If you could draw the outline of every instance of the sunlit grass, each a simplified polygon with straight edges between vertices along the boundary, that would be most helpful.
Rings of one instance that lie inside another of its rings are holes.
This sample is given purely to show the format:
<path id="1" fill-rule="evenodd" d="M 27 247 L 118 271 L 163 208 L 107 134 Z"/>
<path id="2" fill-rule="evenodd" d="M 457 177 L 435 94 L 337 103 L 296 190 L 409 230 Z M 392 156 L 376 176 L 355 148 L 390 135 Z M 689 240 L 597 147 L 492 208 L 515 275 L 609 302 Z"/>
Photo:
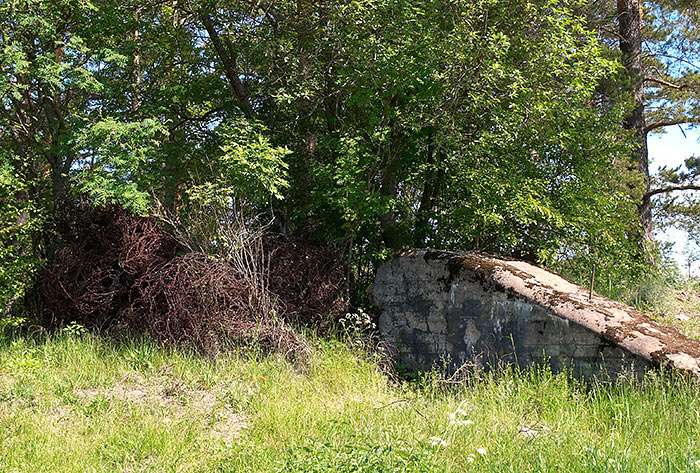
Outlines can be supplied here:
<path id="1" fill-rule="evenodd" d="M 297 368 L 273 357 L 229 355 L 210 360 L 183 351 L 163 349 L 148 341 L 114 344 L 86 334 L 67 334 L 46 339 L 17 336 L 0 336 L 0 472 L 132 472 L 389 471 L 509 472 L 572 471 L 700 471 L 700 387 L 692 380 L 664 375 L 651 375 L 642 384 L 584 385 L 542 369 L 523 372 L 505 369 L 475 378 L 460 387 L 445 384 L 438 375 L 427 375 L 417 383 L 393 383 L 375 367 L 338 342 L 319 342 L 309 365 Z"/>
<path id="2" fill-rule="evenodd" d="M 640 307 L 643 312 L 648 314 L 660 323 L 674 327 L 682 333 L 692 338 L 700 339 L 700 294 L 696 285 L 690 281 L 685 283 L 673 286 L 665 285 L 656 290 L 656 297 Z"/>

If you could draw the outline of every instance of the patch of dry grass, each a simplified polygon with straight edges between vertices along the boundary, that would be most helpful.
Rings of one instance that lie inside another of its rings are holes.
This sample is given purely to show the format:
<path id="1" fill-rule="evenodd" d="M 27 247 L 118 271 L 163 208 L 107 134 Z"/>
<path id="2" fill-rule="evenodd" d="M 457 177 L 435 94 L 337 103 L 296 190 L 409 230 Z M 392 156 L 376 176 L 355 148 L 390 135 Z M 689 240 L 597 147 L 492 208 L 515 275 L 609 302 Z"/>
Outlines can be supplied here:
<path id="1" fill-rule="evenodd" d="M 661 323 L 675 328 L 680 332 L 692 338 L 700 340 L 700 290 L 691 285 L 687 285 L 678 289 L 670 287 L 665 288 L 654 301 L 642 307 L 642 310 L 657 321 Z"/>

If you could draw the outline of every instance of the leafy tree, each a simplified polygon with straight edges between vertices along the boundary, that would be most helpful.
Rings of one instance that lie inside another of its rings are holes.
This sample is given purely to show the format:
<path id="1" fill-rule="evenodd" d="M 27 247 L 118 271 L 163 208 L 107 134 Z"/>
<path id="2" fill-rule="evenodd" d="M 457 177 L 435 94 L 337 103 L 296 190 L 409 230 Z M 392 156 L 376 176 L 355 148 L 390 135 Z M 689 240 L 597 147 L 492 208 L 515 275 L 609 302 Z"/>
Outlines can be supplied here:
<path id="1" fill-rule="evenodd" d="M 154 197 L 175 211 L 187 198 L 186 187 L 211 182 L 238 187 L 252 196 L 278 195 L 285 182 L 284 149 L 271 145 L 257 127 L 240 121 L 237 115 L 224 113 L 232 107 L 216 102 L 216 89 L 223 89 L 217 76 L 207 72 L 211 67 L 204 48 L 199 43 L 199 32 L 180 19 L 177 2 L 157 3 L 67 0 L 61 1 L 25 0 L 0 4 L 0 98 L 0 141 L 3 151 L 1 188 L 5 211 L 0 216 L 4 243 L 2 261 L 3 285 L 2 303 L 15 299 L 22 285 L 14 278 L 40 259 L 54 246 L 42 229 L 43 218 L 61 210 L 74 192 L 86 192 L 97 202 L 119 202 L 138 213 L 147 213 Z"/>
<path id="2" fill-rule="evenodd" d="M 3 311 L 0 315 L 4 315 L 5 310 L 22 295 L 25 289 L 30 282 L 32 274 L 39 262 L 35 250 L 37 243 L 36 234 L 40 232 L 45 215 L 35 201 L 29 199 L 28 194 L 36 183 L 25 180 L 23 176 L 16 174 L 11 162 L 14 160 L 8 156 L 0 154 L 0 200 L 3 204 L 0 208 L 0 305 Z"/>
<path id="3" fill-rule="evenodd" d="M 40 222 L 59 208 L 70 192 L 87 192 L 96 202 L 115 201 L 143 214 L 160 202 L 173 221 L 202 222 L 190 214 L 204 202 L 218 204 L 223 212 L 267 213 L 282 233 L 311 224 L 318 236 L 337 248 L 360 285 L 389 251 L 414 244 L 490 251 L 554 264 L 584 267 L 594 256 L 610 266 L 631 260 L 625 237 L 634 221 L 639 183 L 629 176 L 629 134 L 621 127 L 627 103 L 610 99 L 600 87 L 620 74 L 619 64 L 586 26 L 581 2 L 530 0 L 517 5 L 505 0 L 410 1 L 252 0 L 138 2 L 134 1 L 24 0 L 0 6 L 2 17 L 0 141 L 4 148 L 3 200 L 17 194 L 23 203 L 0 217 L 9 230 L 25 208 Z M 39 225 L 26 227 L 35 257 L 51 244 L 39 237 Z"/>

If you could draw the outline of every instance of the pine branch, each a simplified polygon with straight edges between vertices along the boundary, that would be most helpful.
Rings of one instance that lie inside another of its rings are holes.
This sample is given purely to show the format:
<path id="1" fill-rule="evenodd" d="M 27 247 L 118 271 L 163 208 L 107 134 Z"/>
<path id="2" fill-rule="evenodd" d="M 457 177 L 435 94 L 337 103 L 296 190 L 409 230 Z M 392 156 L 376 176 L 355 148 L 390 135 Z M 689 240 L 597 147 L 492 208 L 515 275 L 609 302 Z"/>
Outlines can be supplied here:
<path id="1" fill-rule="evenodd" d="M 676 186 L 669 186 L 650 190 L 643 195 L 643 200 L 647 200 L 656 195 L 675 191 L 688 190 L 700 190 L 700 185 L 678 185 Z"/>
<path id="2" fill-rule="evenodd" d="M 697 84 L 692 83 L 688 84 L 675 84 L 665 80 L 649 77 L 645 77 L 644 80 L 646 82 L 651 82 L 659 84 L 673 89 L 682 90 L 688 88 L 696 88 Z"/>
<path id="3" fill-rule="evenodd" d="M 700 123 L 700 118 L 689 117 L 685 117 L 677 120 L 669 121 L 665 121 L 652 123 L 646 126 L 645 130 L 647 134 L 652 131 L 656 129 L 668 126 L 685 124 L 688 123 Z"/>

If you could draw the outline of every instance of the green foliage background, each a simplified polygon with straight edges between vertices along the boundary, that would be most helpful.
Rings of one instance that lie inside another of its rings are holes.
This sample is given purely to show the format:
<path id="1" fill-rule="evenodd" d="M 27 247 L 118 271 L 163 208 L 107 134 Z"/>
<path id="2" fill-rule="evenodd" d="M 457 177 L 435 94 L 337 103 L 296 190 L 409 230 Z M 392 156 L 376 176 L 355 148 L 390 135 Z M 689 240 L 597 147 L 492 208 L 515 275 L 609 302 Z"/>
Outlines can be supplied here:
<path id="1" fill-rule="evenodd" d="M 633 139 L 621 124 L 630 107 L 621 61 L 597 26 L 594 8 L 584 1 L 531 0 L 516 3 L 505 0 L 251 1 L 247 0 L 138 2 L 134 0 L 16 0 L 0 4 L 0 237 L 0 306 L 19 298 L 32 271 L 58 242 L 50 231 L 52 220 L 71 194 L 88 194 L 96 203 L 117 202 L 142 215 L 160 208 L 176 222 L 199 221 L 186 217 L 206 199 L 226 211 L 266 217 L 283 234 L 308 224 L 347 262 L 353 285 L 362 293 L 378 264 L 392 251 L 411 245 L 492 252 L 532 260 L 583 278 L 594 261 L 602 273 L 628 279 L 640 274 L 636 206 L 645 190 L 629 159 Z"/>

